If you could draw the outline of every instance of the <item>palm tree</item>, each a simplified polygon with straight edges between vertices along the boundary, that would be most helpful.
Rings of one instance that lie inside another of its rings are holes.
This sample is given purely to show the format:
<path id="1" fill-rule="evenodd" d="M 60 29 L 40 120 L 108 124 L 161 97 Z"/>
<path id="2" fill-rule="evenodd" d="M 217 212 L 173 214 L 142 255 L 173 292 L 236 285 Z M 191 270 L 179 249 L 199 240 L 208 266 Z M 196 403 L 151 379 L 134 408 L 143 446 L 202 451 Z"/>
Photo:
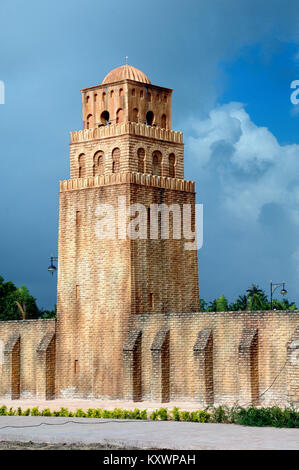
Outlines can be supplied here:
<path id="1" fill-rule="evenodd" d="M 245 295 L 240 295 L 242 296 L 239 296 L 235 303 L 235 306 L 236 310 L 243 310 L 243 311 L 247 309 L 248 299 L 249 298 Z"/>
<path id="2" fill-rule="evenodd" d="M 247 294 L 248 302 L 248 306 L 249 310 L 267 310 L 269 307 L 269 303 L 266 295 L 264 291 L 258 287 L 258 285 L 253 284 L 250 288 L 246 290 Z"/>

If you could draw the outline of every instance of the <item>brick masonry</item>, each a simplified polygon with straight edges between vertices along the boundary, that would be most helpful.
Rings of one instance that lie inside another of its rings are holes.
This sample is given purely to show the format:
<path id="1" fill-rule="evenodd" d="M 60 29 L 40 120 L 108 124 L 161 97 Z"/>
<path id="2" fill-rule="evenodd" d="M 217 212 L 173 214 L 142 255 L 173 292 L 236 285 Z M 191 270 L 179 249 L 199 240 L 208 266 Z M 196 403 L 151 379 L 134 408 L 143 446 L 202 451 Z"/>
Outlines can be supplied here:
<path id="1" fill-rule="evenodd" d="M 117 80 L 94 87 L 82 90 L 83 130 L 71 134 L 70 162 L 71 178 L 60 183 L 57 307 L 57 320 L 37 320 L 0 322 L 0 396 L 14 399 L 35 397 L 48 400 L 54 398 L 80 398 L 123 399 L 135 401 L 148 400 L 160 402 L 177 401 L 194 401 L 200 406 L 215 404 L 261 405 L 299 403 L 299 312 L 200 312 L 197 251 L 185 251 L 185 239 L 162 239 L 160 231 L 156 239 L 131 239 L 127 235 L 100 239 L 97 231 L 101 220 L 99 204 L 110 204 L 111 210 L 106 218 L 117 235 L 124 234 L 115 217 L 121 199 L 126 205 L 141 204 L 146 208 L 147 223 L 151 223 L 151 204 L 178 204 L 181 210 L 185 203 L 191 206 L 192 226 L 195 227 L 195 183 L 184 180 L 184 160 L 182 134 L 171 130 L 171 90 L 150 84 L 132 80 L 135 72 L 130 69 L 130 80 L 122 75 L 124 67 L 112 74 Z M 145 124 L 150 110 L 154 114 L 153 122 Z M 174 223 L 170 219 L 170 234 Z M 133 217 L 127 214 L 126 223 Z"/>

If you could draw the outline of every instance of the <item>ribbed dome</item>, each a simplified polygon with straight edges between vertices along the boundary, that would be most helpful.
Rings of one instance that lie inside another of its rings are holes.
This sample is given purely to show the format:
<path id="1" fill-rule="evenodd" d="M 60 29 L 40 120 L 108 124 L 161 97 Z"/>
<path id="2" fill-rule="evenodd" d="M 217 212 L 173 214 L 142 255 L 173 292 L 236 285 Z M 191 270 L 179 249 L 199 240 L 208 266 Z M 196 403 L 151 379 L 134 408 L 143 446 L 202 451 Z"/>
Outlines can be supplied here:
<path id="1" fill-rule="evenodd" d="M 128 65 L 121 66 L 114 69 L 110 72 L 107 74 L 102 83 L 102 84 L 106 84 L 128 79 L 150 84 L 151 83 L 147 76 L 141 71 L 138 69 L 132 66 L 127 64 Z"/>

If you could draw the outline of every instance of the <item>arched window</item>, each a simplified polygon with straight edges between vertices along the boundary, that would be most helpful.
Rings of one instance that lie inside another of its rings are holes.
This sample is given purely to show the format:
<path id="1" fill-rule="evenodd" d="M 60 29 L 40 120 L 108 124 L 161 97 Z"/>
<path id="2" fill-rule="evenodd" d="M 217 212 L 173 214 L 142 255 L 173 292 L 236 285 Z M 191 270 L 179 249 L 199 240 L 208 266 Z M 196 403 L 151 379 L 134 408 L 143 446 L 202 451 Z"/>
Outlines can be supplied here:
<path id="1" fill-rule="evenodd" d="M 169 156 L 169 176 L 173 178 L 177 177 L 176 176 L 176 170 L 175 166 L 176 162 L 175 156 L 172 152 Z"/>
<path id="2" fill-rule="evenodd" d="M 163 114 L 161 118 L 161 127 L 165 129 L 166 129 L 167 123 L 167 119 L 166 114 Z"/>
<path id="3" fill-rule="evenodd" d="M 119 96 L 123 96 L 123 90 L 121 87 L 119 90 Z"/>
<path id="4" fill-rule="evenodd" d="M 114 92 L 115 91 L 111 90 L 110 95 L 111 98 L 115 97 L 114 96 Z"/>
<path id="5" fill-rule="evenodd" d="M 101 125 L 104 125 L 105 126 L 109 124 L 109 112 L 105 110 L 101 114 Z"/>
<path id="6" fill-rule="evenodd" d="M 106 93 L 104 91 L 102 94 L 102 100 L 104 101 L 106 97 Z"/>
<path id="7" fill-rule="evenodd" d="M 134 87 L 132 90 L 132 96 L 135 96 L 136 92 Z"/>
<path id="8" fill-rule="evenodd" d="M 139 148 L 137 152 L 138 160 L 138 172 L 143 173 L 144 173 L 145 169 L 145 152 L 144 148 Z"/>
<path id="9" fill-rule="evenodd" d="M 95 92 L 94 97 L 94 101 L 96 104 L 97 100 L 97 95 Z"/>
<path id="10" fill-rule="evenodd" d="M 86 162 L 85 153 L 84 155 L 83 153 L 79 155 L 78 160 L 78 164 L 79 168 L 78 173 L 79 178 L 85 177 L 86 175 Z"/>
<path id="11" fill-rule="evenodd" d="M 88 94 L 86 97 L 86 102 L 88 105 L 90 97 Z"/>
<path id="12" fill-rule="evenodd" d="M 94 158 L 94 167 L 93 165 L 94 171 L 94 176 L 100 175 L 104 174 L 104 153 L 103 151 L 99 151 L 95 153 Z"/>
<path id="13" fill-rule="evenodd" d="M 120 171 L 120 150 L 119 148 L 115 148 L 112 153 L 112 173 L 116 173 Z"/>
<path id="14" fill-rule="evenodd" d="M 140 98 L 142 98 L 143 100 L 144 96 L 144 92 L 142 89 L 140 92 Z"/>
<path id="15" fill-rule="evenodd" d="M 154 113 L 152 111 L 148 111 L 146 114 L 146 124 L 149 125 L 153 125 L 154 119 Z"/>
<path id="16" fill-rule="evenodd" d="M 134 108 L 132 114 L 132 122 L 138 122 L 138 109 L 136 108 Z"/>
<path id="17" fill-rule="evenodd" d="M 93 118 L 92 114 L 89 114 L 87 117 L 86 125 L 87 129 L 89 129 L 93 127 Z"/>
<path id="18" fill-rule="evenodd" d="M 154 151 L 152 157 L 152 174 L 155 175 L 161 175 L 161 171 L 162 155 L 160 151 Z"/>
<path id="19" fill-rule="evenodd" d="M 167 95 L 164 95 L 163 99 L 164 103 L 167 103 L 168 99 Z"/>
<path id="20" fill-rule="evenodd" d="M 147 98 L 148 96 L 148 101 L 151 102 L 152 98 L 152 96 L 150 92 L 148 92 Z"/>
<path id="21" fill-rule="evenodd" d="M 123 122 L 123 109 L 121 108 L 119 109 L 118 110 L 116 114 L 116 123 L 119 123 Z"/>

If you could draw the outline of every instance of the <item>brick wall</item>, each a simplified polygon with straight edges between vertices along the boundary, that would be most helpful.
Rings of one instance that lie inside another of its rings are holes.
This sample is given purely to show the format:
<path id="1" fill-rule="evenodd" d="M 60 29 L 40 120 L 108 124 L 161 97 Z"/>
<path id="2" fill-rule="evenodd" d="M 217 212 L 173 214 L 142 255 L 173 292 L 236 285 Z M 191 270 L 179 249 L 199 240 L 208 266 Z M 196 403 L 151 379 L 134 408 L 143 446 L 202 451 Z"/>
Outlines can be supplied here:
<path id="1" fill-rule="evenodd" d="M 2 351 L 0 355 L 0 396 L 16 399 L 19 398 L 28 398 L 37 395 L 39 390 L 39 396 L 50 398 L 49 393 L 46 393 L 46 388 L 52 389 L 52 398 L 55 384 L 55 377 L 52 375 L 55 368 L 55 320 L 36 320 L 14 321 L 0 322 L 0 344 Z M 50 350 L 45 344 L 45 352 L 48 356 L 47 363 L 39 364 L 39 354 L 40 344 L 46 336 L 52 341 Z M 46 385 L 46 378 L 52 377 Z M 45 381 L 44 386 L 40 386 L 43 380 Z"/>
<path id="2" fill-rule="evenodd" d="M 104 174 L 112 173 L 112 153 L 115 148 L 120 148 L 120 171 L 138 171 L 138 163 L 137 152 L 139 148 L 145 149 L 145 164 L 144 173 L 152 174 L 152 156 L 153 152 L 158 151 L 162 153 L 162 164 L 161 175 L 169 177 L 169 165 L 168 158 L 170 154 L 174 154 L 176 158 L 176 177 L 184 179 L 184 149 L 183 144 L 129 134 L 122 135 L 98 139 L 90 140 L 86 142 L 71 144 L 70 153 L 70 168 L 71 178 L 79 178 L 79 155 L 85 154 L 85 160 L 84 177 L 93 176 L 94 155 L 101 150 L 104 154 Z"/>
<path id="3" fill-rule="evenodd" d="M 133 313 L 160 313 L 166 311 L 197 311 L 199 306 L 197 264 L 196 251 L 185 252 L 183 240 L 133 240 L 127 239 L 99 240 L 95 230 L 99 219 L 96 215 L 97 208 L 100 203 L 110 204 L 118 212 L 118 197 L 124 197 L 127 206 L 138 201 L 148 207 L 152 203 L 190 203 L 194 205 L 194 193 L 177 191 L 132 184 L 120 184 L 61 192 L 60 197 L 59 260 L 58 286 L 57 353 L 56 368 L 57 392 L 59 396 L 89 396 L 119 398 L 123 397 L 123 348 L 128 332 L 128 321 Z M 176 272 L 179 264 L 181 273 Z M 167 284 L 161 281 L 168 279 Z M 110 224 L 115 223 L 114 217 Z"/>
<path id="4" fill-rule="evenodd" d="M 291 402 L 299 404 L 299 347 L 298 334 L 299 312 L 274 312 L 230 312 L 151 315 L 133 315 L 130 320 L 130 328 L 141 331 L 141 368 L 142 372 L 141 387 L 143 399 L 157 399 L 157 390 L 161 390 L 161 369 L 162 347 L 156 347 L 158 337 L 168 332 L 169 336 L 169 400 L 193 400 L 204 406 L 212 403 L 233 405 L 237 403 L 241 405 L 257 404 L 264 405 L 275 404 L 284 405 Z M 127 365 L 124 359 L 125 370 Z"/>

